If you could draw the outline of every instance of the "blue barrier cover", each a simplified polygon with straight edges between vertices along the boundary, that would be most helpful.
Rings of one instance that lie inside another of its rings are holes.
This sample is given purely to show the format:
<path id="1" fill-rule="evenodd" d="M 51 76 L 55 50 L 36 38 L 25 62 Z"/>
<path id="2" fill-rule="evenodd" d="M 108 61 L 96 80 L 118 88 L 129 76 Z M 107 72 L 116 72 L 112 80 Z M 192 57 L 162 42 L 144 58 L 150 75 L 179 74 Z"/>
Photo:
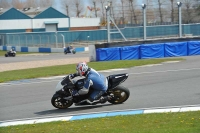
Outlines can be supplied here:
<path id="1" fill-rule="evenodd" d="M 7 46 L 3 46 L 3 51 L 7 51 Z"/>
<path id="2" fill-rule="evenodd" d="M 21 47 L 21 52 L 28 52 L 28 47 Z"/>
<path id="3" fill-rule="evenodd" d="M 189 41 L 188 44 L 188 55 L 200 55 L 200 41 Z"/>
<path id="4" fill-rule="evenodd" d="M 85 48 L 83 47 L 79 47 L 81 48 L 75 48 L 76 52 L 81 52 L 85 51 Z"/>
<path id="5" fill-rule="evenodd" d="M 156 58 L 163 58 L 164 56 L 164 43 L 160 44 L 143 44 L 140 46 L 141 58 L 141 59 Z"/>
<path id="6" fill-rule="evenodd" d="M 129 46 L 121 47 L 120 50 L 121 60 L 128 60 L 135 59 L 139 59 L 139 45 L 135 45 L 137 46 Z"/>
<path id="7" fill-rule="evenodd" d="M 120 60 L 120 48 L 116 47 L 118 48 L 100 48 L 96 50 L 96 53 L 97 61 L 103 61 L 116 60 Z"/>
<path id="8" fill-rule="evenodd" d="M 47 53 L 51 53 L 51 48 L 39 48 L 39 52 Z"/>
<path id="9" fill-rule="evenodd" d="M 171 43 L 165 43 L 165 57 L 169 57 L 180 56 L 187 56 L 187 42 L 173 42 Z"/>

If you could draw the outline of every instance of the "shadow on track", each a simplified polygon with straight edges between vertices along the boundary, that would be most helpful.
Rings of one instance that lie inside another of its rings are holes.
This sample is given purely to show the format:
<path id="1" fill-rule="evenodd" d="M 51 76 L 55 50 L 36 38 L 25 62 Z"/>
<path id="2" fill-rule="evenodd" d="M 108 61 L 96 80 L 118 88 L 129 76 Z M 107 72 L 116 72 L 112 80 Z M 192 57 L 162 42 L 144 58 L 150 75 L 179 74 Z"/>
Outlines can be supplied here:
<path id="1" fill-rule="evenodd" d="M 115 104 L 103 104 L 99 105 L 91 105 L 85 106 L 87 105 L 79 106 L 75 106 L 65 109 L 57 109 L 47 110 L 33 113 L 39 115 L 45 115 L 52 114 L 56 115 L 54 114 L 68 113 L 77 111 L 86 110 L 97 108 L 100 108 L 106 106 L 112 106 Z"/>

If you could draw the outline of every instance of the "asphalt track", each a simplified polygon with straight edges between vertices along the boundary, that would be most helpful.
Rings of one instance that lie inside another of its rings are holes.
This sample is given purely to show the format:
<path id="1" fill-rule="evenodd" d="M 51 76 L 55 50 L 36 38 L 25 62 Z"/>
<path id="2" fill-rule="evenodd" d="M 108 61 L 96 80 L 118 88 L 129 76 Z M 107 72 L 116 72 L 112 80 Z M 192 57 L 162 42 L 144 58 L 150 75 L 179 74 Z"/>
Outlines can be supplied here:
<path id="1" fill-rule="evenodd" d="M 192 105 L 196 105 L 200 104 L 200 88 L 199 90 L 200 82 L 200 56 L 192 56 L 188 57 L 182 57 L 187 59 L 186 61 L 166 63 L 155 65 L 149 65 L 140 67 L 136 67 L 114 71 L 107 71 L 101 72 L 106 75 L 121 73 L 129 73 L 129 78 L 122 84 L 130 89 L 130 98 L 123 104 L 117 105 L 107 104 L 92 106 L 73 106 L 68 109 L 64 109 L 62 110 L 56 109 L 51 105 L 50 100 L 54 93 L 54 89 L 57 83 L 62 77 L 41 78 L 37 79 L 19 81 L 15 81 L 8 83 L 4 84 L 0 84 L 0 121 L 14 120 L 18 119 L 35 118 L 51 116 L 65 116 L 77 114 L 97 112 L 120 110 L 137 109 L 157 107 L 178 106 Z"/>
<path id="2" fill-rule="evenodd" d="M 88 52 L 82 52 L 80 53 L 81 52 L 74 54 L 69 54 L 65 55 L 64 53 L 52 53 L 50 54 L 46 53 L 42 53 L 28 54 L 24 54 L 18 55 L 17 53 L 16 57 L 8 57 L 0 56 L 0 64 L 9 63 L 20 62 L 35 61 L 50 60 L 63 59 L 72 58 L 85 57 L 89 57 L 89 56 Z"/>

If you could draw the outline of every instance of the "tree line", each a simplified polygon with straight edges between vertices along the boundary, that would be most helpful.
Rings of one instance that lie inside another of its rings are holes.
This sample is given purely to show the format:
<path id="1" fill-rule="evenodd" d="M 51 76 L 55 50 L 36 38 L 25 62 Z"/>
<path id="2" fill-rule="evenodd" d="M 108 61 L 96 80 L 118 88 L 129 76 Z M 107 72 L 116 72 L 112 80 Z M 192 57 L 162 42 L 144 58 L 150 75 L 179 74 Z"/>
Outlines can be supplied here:
<path id="1" fill-rule="evenodd" d="M 109 12 L 111 17 L 114 19 L 117 24 L 140 24 L 143 22 L 142 9 L 140 0 L 88 0 L 89 5 L 85 5 L 84 0 L 0 0 L 0 8 L 5 8 L 14 7 L 17 9 L 21 9 L 31 7 L 48 7 L 50 6 L 55 7 L 58 3 L 60 7 L 56 7 L 57 10 L 63 10 L 65 14 L 71 17 L 101 17 L 102 22 L 106 22 L 106 15 L 105 6 L 109 4 L 111 8 Z M 198 23 L 200 20 L 200 0 L 142 0 L 142 3 L 145 3 L 146 5 L 147 23 L 174 23 L 178 22 L 178 9 L 177 2 L 182 2 L 182 19 L 183 23 Z"/>

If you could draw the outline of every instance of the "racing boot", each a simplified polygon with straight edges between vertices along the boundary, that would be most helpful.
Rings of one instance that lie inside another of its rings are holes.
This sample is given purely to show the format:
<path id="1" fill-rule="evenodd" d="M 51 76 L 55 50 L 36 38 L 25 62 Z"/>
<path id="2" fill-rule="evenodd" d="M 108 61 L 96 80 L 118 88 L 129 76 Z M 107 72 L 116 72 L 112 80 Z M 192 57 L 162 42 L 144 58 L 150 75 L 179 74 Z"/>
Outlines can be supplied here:
<path id="1" fill-rule="evenodd" d="M 98 104 L 99 103 L 103 104 L 107 102 L 107 101 L 111 99 L 111 96 L 101 96 L 99 100 L 94 101 L 93 104 Z"/>

